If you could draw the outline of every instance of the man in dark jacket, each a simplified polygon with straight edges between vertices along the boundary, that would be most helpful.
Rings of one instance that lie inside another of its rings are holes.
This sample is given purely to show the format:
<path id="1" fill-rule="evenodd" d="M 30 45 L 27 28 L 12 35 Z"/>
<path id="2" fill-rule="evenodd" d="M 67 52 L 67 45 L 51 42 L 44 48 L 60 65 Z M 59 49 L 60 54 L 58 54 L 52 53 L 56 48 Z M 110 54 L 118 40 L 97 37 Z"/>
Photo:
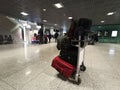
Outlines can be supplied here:
<path id="1" fill-rule="evenodd" d="M 52 35 L 50 34 L 48 35 L 49 43 L 51 42 Z"/>
<path id="2" fill-rule="evenodd" d="M 54 35 L 55 41 L 56 43 L 57 41 L 57 39 L 59 35 L 57 31 Z"/>
<path id="3" fill-rule="evenodd" d="M 43 43 L 43 29 L 42 28 L 38 31 L 40 42 L 42 45 Z"/>

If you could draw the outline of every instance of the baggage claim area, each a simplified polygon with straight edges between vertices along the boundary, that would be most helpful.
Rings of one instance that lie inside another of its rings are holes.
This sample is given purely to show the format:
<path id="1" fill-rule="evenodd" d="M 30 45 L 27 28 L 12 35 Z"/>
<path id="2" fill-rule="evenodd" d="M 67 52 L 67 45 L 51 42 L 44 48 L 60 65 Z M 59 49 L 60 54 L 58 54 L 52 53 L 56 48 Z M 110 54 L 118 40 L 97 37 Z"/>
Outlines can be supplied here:
<path id="1" fill-rule="evenodd" d="M 0 0 L 0 90 L 120 90 L 120 56 L 119 57 L 120 51 L 120 12 L 119 8 L 120 0 L 58 0 Z"/>

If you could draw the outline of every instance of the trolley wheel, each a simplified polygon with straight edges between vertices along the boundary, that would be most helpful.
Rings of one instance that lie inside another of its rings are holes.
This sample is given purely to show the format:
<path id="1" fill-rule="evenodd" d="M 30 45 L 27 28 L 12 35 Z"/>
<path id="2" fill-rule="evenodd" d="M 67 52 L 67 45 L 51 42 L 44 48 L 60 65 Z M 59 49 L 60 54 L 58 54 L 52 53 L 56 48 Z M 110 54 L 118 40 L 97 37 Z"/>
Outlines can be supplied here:
<path id="1" fill-rule="evenodd" d="M 77 84 L 77 85 L 81 84 L 81 79 L 79 77 L 77 82 L 75 81 L 73 81 L 73 84 Z"/>
<path id="2" fill-rule="evenodd" d="M 84 72 L 85 70 L 86 72 L 86 66 L 82 65 L 80 66 L 80 70 Z"/>

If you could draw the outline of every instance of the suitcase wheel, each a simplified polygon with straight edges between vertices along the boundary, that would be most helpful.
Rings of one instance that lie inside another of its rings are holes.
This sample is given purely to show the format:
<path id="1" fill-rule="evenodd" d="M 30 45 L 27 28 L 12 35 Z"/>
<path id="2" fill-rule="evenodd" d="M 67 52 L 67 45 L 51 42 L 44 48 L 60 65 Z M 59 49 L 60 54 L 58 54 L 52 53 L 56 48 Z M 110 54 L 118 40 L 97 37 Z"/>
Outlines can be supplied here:
<path id="1" fill-rule="evenodd" d="M 84 72 L 85 70 L 86 72 L 86 66 L 82 65 L 80 66 L 80 70 Z"/>

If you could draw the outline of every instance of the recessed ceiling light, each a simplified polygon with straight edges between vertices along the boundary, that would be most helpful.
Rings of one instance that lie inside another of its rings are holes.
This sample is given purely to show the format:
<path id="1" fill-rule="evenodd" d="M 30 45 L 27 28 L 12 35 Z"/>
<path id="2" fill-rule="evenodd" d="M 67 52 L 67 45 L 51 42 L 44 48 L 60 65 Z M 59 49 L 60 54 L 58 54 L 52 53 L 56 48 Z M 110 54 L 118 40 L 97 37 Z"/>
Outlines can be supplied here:
<path id="1" fill-rule="evenodd" d="M 68 19 L 73 19 L 73 17 L 68 17 Z"/>
<path id="2" fill-rule="evenodd" d="M 46 9 L 43 9 L 43 11 L 46 11 Z"/>
<path id="3" fill-rule="evenodd" d="M 62 3 L 57 3 L 53 5 L 57 8 L 63 8 L 64 7 Z"/>
<path id="4" fill-rule="evenodd" d="M 56 26 L 57 26 L 57 24 L 53 24 Z"/>
<path id="5" fill-rule="evenodd" d="M 47 22 L 47 20 L 43 20 L 43 22 Z"/>
<path id="6" fill-rule="evenodd" d="M 20 13 L 25 16 L 30 15 L 28 13 L 22 12 Z"/>
<path id="7" fill-rule="evenodd" d="M 115 12 L 110 12 L 106 14 L 109 16 L 115 14 Z"/>
<path id="8" fill-rule="evenodd" d="M 101 23 L 104 23 L 106 21 L 101 21 Z"/>

